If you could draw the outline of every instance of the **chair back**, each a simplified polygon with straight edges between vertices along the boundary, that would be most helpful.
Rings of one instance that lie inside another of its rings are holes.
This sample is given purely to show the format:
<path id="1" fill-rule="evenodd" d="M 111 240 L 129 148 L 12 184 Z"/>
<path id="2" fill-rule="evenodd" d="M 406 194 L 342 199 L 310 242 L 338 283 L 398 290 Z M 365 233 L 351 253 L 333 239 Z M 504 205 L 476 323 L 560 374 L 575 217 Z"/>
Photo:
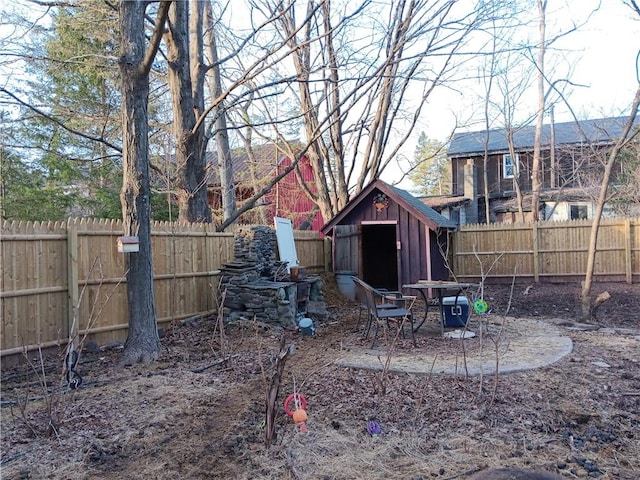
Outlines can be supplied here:
<path id="1" fill-rule="evenodd" d="M 351 276 L 354 283 L 355 289 L 355 300 L 363 305 L 366 305 L 366 289 L 361 280 L 355 276 Z"/>
<path id="2" fill-rule="evenodd" d="M 376 308 L 375 297 L 373 288 L 365 282 L 359 278 L 354 276 L 353 279 L 356 289 L 356 298 L 370 310 L 370 311 L 375 312 Z"/>

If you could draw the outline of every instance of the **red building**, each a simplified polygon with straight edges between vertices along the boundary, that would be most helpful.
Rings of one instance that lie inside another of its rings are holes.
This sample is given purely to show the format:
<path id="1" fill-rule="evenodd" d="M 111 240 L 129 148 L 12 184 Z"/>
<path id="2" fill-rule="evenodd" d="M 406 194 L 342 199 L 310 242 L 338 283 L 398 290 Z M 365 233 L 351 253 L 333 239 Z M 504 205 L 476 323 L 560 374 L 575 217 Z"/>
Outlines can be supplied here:
<path id="1" fill-rule="evenodd" d="M 257 203 L 258 207 L 241 216 L 240 222 L 247 224 L 273 224 L 273 217 L 276 216 L 290 219 L 296 229 L 321 230 L 324 220 L 316 205 L 306 193 L 299 180 L 298 174 L 310 191 L 316 191 L 313 171 L 308 158 L 304 155 L 299 161 L 296 167 L 276 183 L 270 189 Z M 245 149 L 232 151 L 232 164 L 237 203 L 239 207 L 257 192 L 263 189 L 278 175 L 291 166 L 292 161 L 278 145 L 266 144 L 253 147 L 249 152 Z M 220 219 L 222 210 L 218 163 L 215 153 L 207 152 L 207 160 L 208 172 L 207 176 L 208 198 L 215 219 Z"/>

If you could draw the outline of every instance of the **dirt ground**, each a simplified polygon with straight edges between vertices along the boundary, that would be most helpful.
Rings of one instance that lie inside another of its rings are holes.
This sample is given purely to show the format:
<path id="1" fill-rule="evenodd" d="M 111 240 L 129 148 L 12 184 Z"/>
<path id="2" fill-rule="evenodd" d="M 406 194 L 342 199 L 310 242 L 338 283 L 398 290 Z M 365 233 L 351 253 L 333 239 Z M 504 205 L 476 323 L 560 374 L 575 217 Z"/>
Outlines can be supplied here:
<path id="1" fill-rule="evenodd" d="M 148 366 L 119 367 L 121 348 L 83 352 L 77 369 L 85 381 L 78 390 L 62 390 L 58 356 L 48 356 L 35 372 L 24 365 L 2 369 L 1 479 L 327 479 L 463 479 L 489 466 L 520 466 L 558 473 L 561 477 L 638 480 L 640 470 L 640 285 L 595 284 L 594 294 L 607 290 L 612 298 L 601 307 L 592 327 L 578 324 L 579 285 L 517 285 L 511 295 L 509 286 L 486 286 L 485 297 L 491 309 L 486 321 L 499 323 L 511 298 L 510 316 L 554 322 L 573 342 L 573 352 L 546 368 L 498 375 L 413 375 L 339 367 L 336 360 L 351 350 L 370 346 L 354 329 L 360 309 L 338 293 L 330 277 L 323 288 L 330 318 L 317 324 L 316 336 L 307 338 L 293 331 L 280 332 L 249 321 L 225 327 L 223 336 L 214 318 L 176 324 L 163 336 L 161 360 Z M 265 403 L 282 332 L 295 350 L 285 364 L 277 402 L 276 437 L 269 448 L 265 446 Z M 451 348 L 463 340 L 444 339 L 421 328 L 414 348 L 409 339 L 380 341 L 380 365 L 389 353 Z M 307 399 L 308 429 L 304 434 L 284 412 L 283 400 L 296 390 Z M 381 427 L 380 435 L 369 435 L 366 425 L 373 420 Z M 37 354 L 29 355 L 38 366 Z"/>

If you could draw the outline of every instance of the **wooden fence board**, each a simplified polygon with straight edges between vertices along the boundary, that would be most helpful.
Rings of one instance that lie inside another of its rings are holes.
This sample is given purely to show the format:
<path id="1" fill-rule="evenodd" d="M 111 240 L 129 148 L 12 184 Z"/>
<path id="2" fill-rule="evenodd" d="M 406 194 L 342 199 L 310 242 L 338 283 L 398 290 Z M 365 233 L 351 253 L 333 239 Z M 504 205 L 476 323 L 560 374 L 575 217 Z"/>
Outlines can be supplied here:
<path id="1" fill-rule="evenodd" d="M 575 281 L 585 274 L 591 227 L 590 219 L 565 222 L 540 222 L 536 224 L 499 224 L 463 226 L 454 236 L 453 268 L 458 279 L 478 279 L 485 275 L 487 279 L 509 279 L 514 277 L 521 281 L 544 280 L 563 281 Z M 598 238 L 595 265 L 596 280 L 608 280 L 632 282 L 640 277 L 640 240 L 637 235 L 640 230 L 640 219 L 616 218 L 604 218 L 601 222 Z"/>
<path id="2" fill-rule="evenodd" d="M 64 343 L 68 337 L 74 306 L 78 305 L 79 333 L 89 332 L 88 339 L 103 344 L 125 340 L 128 320 L 125 255 L 117 251 L 116 238 L 122 234 L 121 222 L 108 220 L 72 219 L 67 222 L 4 222 L 0 231 L 1 282 L 0 291 L 1 354 L 19 353 L 23 346 L 46 346 Z M 516 281 L 577 281 L 584 275 L 591 221 L 574 221 L 532 224 L 465 225 L 453 235 L 452 267 L 457 279 L 478 279 L 485 273 L 488 281 L 510 281 L 515 274 Z M 179 319 L 216 310 L 220 266 L 233 259 L 234 233 L 217 233 L 212 225 L 192 225 L 163 222 L 152 224 L 152 242 L 156 315 L 161 326 Z M 640 281 L 640 219 L 602 219 L 596 259 L 596 280 Z M 317 233 L 295 231 L 294 235 L 300 263 L 311 270 L 322 271 L 328 263 L 331 250 Z M 357 227 L 342 238 L 344 247 L 335 259 L 351 267 L 358 258 Z"/>
<path id="3" fill-rule="evenodd" d="M 66 222 L 3 222 L 0 232 L 0 256 L 2 263 L 0 291 L 1 299 L 0 318 L 1 330 L 0 353 L 4 355 L 21 352 L 23 347 L 32 348 L 66 344 L 76 308 L 78 320 L 77 331 L 83 336 L 102 345 L 127 339 L 128 315 L 126 280 L 126 256 L 117 251 L 117 238 L 123 234 L 121 221 L 98 219 L 70 219 Z M 152 243 L 156 316 L 160 327 L 180 319 L 216 311 L 218 302 L 219 271 L 223 264 L 233 260 L 234 233 L 216 233 L 214 225 L 153 222 L 152 227 Z M 316 232 L 296 232 L 294 236 L 301 261 L 315 269 L 324 267 L 325 240 Z"/>
<path id="4" fill-rule="evenodd" d="M 63 225 L 53 222 L 5 222 L 0 234 L 3 240 L 1 250 L 2 270 L 1 279 L 2 305 L 0 321 L 2 322 L 2 337 L 1 346 L 3 350 L 35 342 L 40 343 L 58 338 L 60 331 L 65 330 L 68 321 L 66 274 L 66 230 Z"/>

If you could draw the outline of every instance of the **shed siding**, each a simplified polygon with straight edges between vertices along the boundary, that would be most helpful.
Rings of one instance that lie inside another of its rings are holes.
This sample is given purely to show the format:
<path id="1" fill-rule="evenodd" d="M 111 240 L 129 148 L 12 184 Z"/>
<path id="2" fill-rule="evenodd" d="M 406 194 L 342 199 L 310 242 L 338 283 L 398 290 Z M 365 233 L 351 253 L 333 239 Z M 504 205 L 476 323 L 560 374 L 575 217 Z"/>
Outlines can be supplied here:
<path id="1" fill-rule="evenodd" d="M 431 278 L 435 280 L 445 280 L 449 278 L 449 269 L 447 265 L 448 259 L 446 258 L 442 259 L 443 255 L 440 253 L 438 255 L 438 260 L 431 263 Z M 431 251 L 434 252 L 446 252 L 447 248 L 448 232 L 445 230 L 440 230 L 439 232 L 429 231 L 430 237 Z"/>
<path id="2" fill-rule="evenodd" d="M 438 252 L 437 244 L 435 240 L 435 232 L 430 231 L 426 225 L 393 200 L 389 198 L 388 207 L 378 212 L 373 204 L 373 198 L 379 191 L 374 191 L 350 211 L 340 223 L 341 225 L 358 224 L 362 222 L 376 222 L 393 221 L 397 222 L 397 239 L 400 243 L 399 259 L 399 289 L 402 284 L 412 283 L 418 280 L 429 278 L 428 271 L 429 261 L 428 257 L 429 245 L 436 245 L 434 252 Z M 437 268 L 441 261 L 432 259 L 432 279 L 448 279 L 448 274 L 442 276 L 442 268 Z M 430 233 L 428 239 L 425 231 Z"/>
<path id="3" fill-rule="evenodd" d="M 395 224 L 395 239 L 399 244 L 399 250 L 385 242 L 383 249 L 386 255 L 394 255 L 397 263 L 397 289 L 401 289 L 402 285 L 416 282 L 424 279 L 449 280 L 449 271 L 441 253 L 447 249 L 438 247 L 438 238 L 446 240 L 448 228 L 452 228 L 453 224 L 408 193 L 395 187 L 391 187 L 380 180 L 375 180 L 346 205 L 343 210 L 321 230 L 328 235 L 332 230 L 337 236 L 344 226 L 351 225 L 358 227 L 364 224 Z M 387 198 L 386 206 L 378 211 L 374 204 L 374 197 L 383 192 Z M 390 265 L 387 261 L 386 266 L 380 265 L 381 269 L 390 273 Z M 360 264 L 358 274 L 368 276 Z M 343 241 L 334 236 L 334 251 L 338 242 Z M 362 243 L 369 245 L 369 240 L 362 237 Z M 377 230 L 367 227 L 366 232 L 374 232 Z M 366 229 L 361 229 L 364 236 Z M 386 228 L 384 233 L 391 232 Z M 438 231 L 431 230 L 436 227 Z M 389 236 L 384 241 L 388 242 Z M 391 257 L 383 257 L 387 260 Z"/>
<path id="4" fill-rule="evenodd" d="M 419 279 L 427 279 L 428 254 L 425 241 L 425 234 L 426 226 L 415 217 L 411 215 L 405 210 L 399 223 L 399 239 L 401 247 L 401 271 L 400 280 L 401 284 L 411 283 Z"/>

